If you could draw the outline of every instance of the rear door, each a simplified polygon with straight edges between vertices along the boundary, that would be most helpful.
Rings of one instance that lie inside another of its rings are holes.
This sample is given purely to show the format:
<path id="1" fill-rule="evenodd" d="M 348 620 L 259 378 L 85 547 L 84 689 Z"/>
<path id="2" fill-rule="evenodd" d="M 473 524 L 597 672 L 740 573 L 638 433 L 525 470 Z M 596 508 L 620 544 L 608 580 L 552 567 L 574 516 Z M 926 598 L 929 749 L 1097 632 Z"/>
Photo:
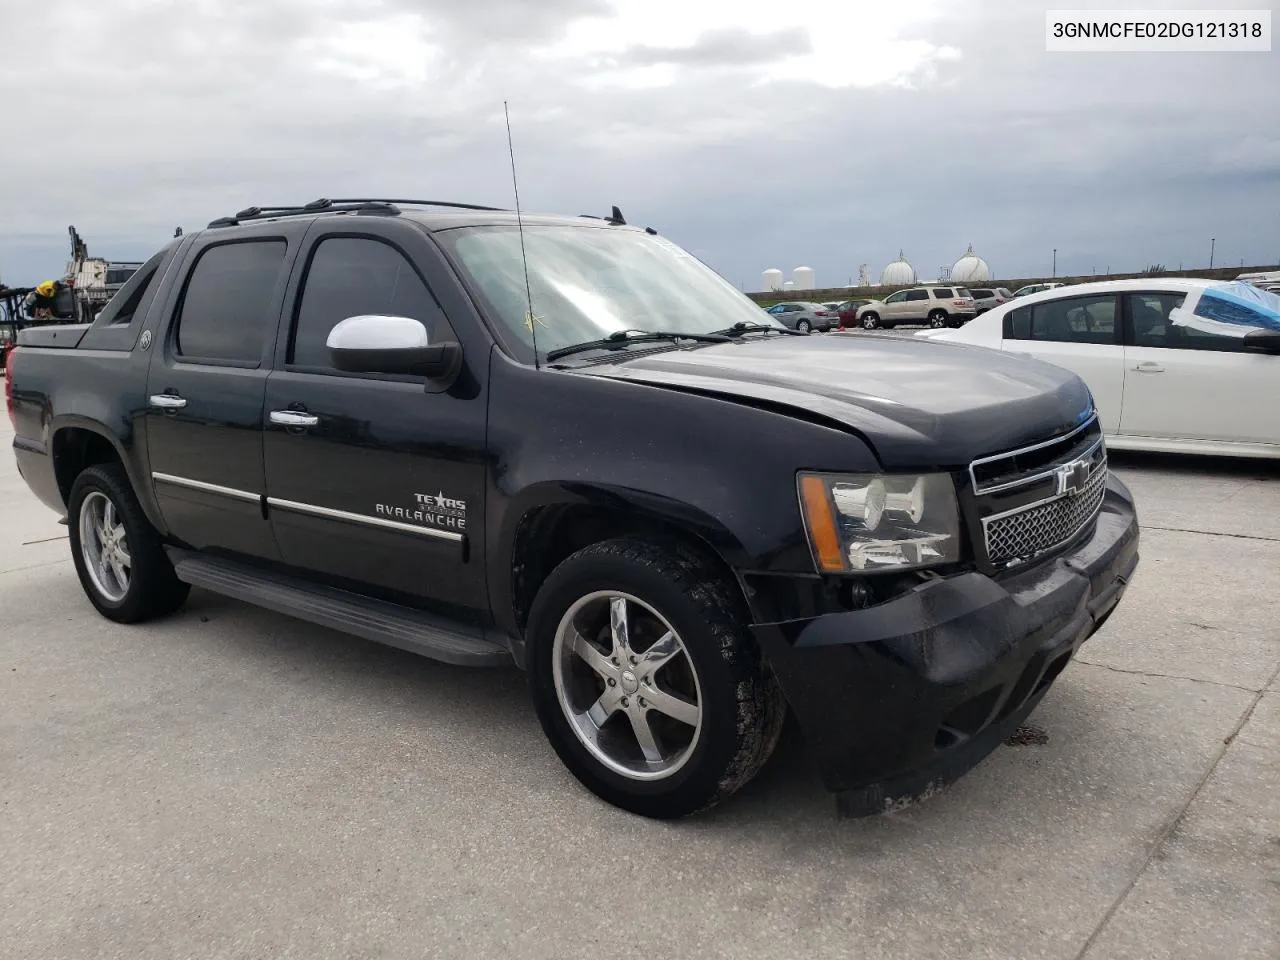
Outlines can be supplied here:
<path id="1" fill-rule="evenodd" d="M 1022 306 L 1004 314 L 1004 351 L 1026 354 L 1072 371 L 1083 379 L 1093 394 L 1104 432 L 1114 434 L 1120 430 L 1126 375 L 1118 297 L 1112 294 L 1073 297 L 1062 297 Z"/>
<path id="2" fill-rule="evenodd" d="M 319 222 L 308 236 L 291 287 L 266 397 L 265 465 L 269 515 L 285 564 L 339 586 L 464 617 L 487 608 L 487 588 L 483 574 L 487 349 L 473 323 L 462 329 L 473 342 L 461 338 L 442 305 L 442 289 L 455 282 L 426 234 L 410 221 L 365 219 Z M 410 317 L 424 324 L 431 342 L 463 342 L 465 367 L 454 385 L 442 393 L 420 377 L 345 373 L 332 367 L 325 344 L 332 327 L 347 317 L 372 314 Z"/>
<path id="3" fill-rule="evenodd" d="M 285 222 L 214 229 L 197 239 L 185 262 L 191 266 L 166 305 L 170 316 L 148 369 L 146 424 L 147 449 L 157 504 L 172 536 L 191 547 L 272 560 L 279 555 L 264 513 L 263 406 L 267 375 L 289 268 L 307 224 Z"/>
<path id="4" fill-rule="evenodd" d="M 1174 311 L 1184 306 L 1184 292 L 1129 293 L 1125 298 L 1127 333 L 1125 350 L 1126 372 L 1121 433 L 1156 438 L 1280 444 L 1280 356 L 1245 352 L 1242 337 L 1248 328 L 1203 322 L 1173 323 Z M 1193 312 L 1211 314 L 1215 311 L 1199 309 L 1202 300 L 1185 305 Z M 1264 329 L 1269 321 L 1260 312 L 1255 329 Z"/>

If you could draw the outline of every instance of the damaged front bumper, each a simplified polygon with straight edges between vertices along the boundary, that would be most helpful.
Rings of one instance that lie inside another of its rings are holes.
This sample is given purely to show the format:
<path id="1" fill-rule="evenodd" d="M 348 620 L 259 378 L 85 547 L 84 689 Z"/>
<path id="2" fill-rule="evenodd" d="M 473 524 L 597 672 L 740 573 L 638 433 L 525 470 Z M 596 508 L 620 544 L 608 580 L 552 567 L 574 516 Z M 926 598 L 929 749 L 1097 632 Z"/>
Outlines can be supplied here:
<path id="1" fill-rule="evenodd" d="M 869 608 L 752 627 L 801 726 L 826 787 L 837 794 L 841 813 L 855 816 L 879 812 L 951 782 L 972 768 L 1013 732 L 1037 704 L 1076 651 L 1102 624 L 1118 603 L 1138 563 L 1138 524 L 1131 493 L 1112 475 L 1093 533 L 1071 548 L 1020 573 L 996 579 L 974 572 L 928 581 L 905 595 Z"/>

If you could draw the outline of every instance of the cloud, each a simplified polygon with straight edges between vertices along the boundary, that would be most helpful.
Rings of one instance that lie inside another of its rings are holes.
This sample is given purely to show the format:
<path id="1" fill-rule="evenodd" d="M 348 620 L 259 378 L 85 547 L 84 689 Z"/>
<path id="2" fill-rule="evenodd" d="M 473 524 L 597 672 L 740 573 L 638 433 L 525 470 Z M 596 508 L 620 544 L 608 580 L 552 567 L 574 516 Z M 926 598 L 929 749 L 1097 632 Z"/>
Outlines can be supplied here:
<path id="1" fill-rule="evenodd" d="M 635 45 L 624 50 L 618 58 L 620 62 L 635 65 L 676 64 L 696 67 L 705 66 L 723 66 L 742 67 L 774 62 L 812 53 L 813 47 L 808 31 L 801 27 L 791 27 L 762 34 L 755 34 L 741 28 L 734 28 L 705 31 L 689 46 L 667 46 Z"/>
<path id="2" fill-rule="evenodd" d="M 1042 10 L 1022 3 L 900 0 L 891 5 L 834 4 L 821 0 L 689 4 L 686 0 L 195 0 L 98 0 L 89 6 L 68 0 L 24 4 L 0 0 L 0 34 L 35 37 L 57 22 L 59 41 L 42 47 L 39 70 L 22 57 L 0 58 L 0 113 L 11 120 L 0 173 L 0 276 L 18 283 L 62 271 L 68 224 L 75 223 L 95 254 L 138 258 L 164 242 L 178 224 L 189 230 L 242 207 L 341 195 L 420 195 L 510 205 L 510 180 L 501 102 L 510 100 L 523 202 L 531 209 L 603 213 L 616 202 L 633 222 L 650 223 L 750 289 L 764 267 L 810 264 L 821 282 L 845 282 L 868 262 L 873 275 L 903 247 L 924 276 L 957 258 L 971 240 L 998 273 L 1013 277 L 1047 269 L 1057 246 L 1059 269 L 1205 261 L 1208 236 L 1217 237 L 1219 259 L 1264 261 L 1280 254 L 1272 211 L 1280 208 L 1280 134 L 1257 104 L 1273 86 L 1274 54 L 1047 54 Z"/>

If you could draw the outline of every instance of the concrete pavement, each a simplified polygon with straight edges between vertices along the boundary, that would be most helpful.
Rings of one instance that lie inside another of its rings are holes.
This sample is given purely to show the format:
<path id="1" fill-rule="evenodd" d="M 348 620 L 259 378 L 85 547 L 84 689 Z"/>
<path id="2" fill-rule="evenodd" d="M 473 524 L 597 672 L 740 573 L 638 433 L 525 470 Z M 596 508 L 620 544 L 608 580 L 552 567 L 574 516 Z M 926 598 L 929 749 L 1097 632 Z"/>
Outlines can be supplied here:
<path id="1" fill-rule="evenodd" d="M 1048 741 L 1004 748 L 930 802 L 881 818 L 837 822 L 792 729 L 759 779 L 712 815 L 670 825 L 645 821 L 599 803 L 563 770 L 538 728 L 520 673 L 447 667 L 197 591 L 176 618 L 139 627 L 114 626 L 92 611 L 75 578 L 62 528 L 17 478 L 4 421 L 0 446 L 0 957 L 35 958 L 482 957 L 774 957 L 1275 960 L 1280 942 L 1280 465 L 1114 455 L 1114 469 L 1134 487 L 1144 524 L 1142 566 L 1123 604 L 1029 719 Z"/>

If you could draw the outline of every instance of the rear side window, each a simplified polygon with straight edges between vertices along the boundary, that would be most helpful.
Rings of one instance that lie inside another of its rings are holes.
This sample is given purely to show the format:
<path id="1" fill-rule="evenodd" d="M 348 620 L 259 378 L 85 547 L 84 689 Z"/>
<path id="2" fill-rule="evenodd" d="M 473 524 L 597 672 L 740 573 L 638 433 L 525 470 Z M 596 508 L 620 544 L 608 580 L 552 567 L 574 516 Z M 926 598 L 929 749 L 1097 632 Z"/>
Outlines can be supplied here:
<path id="1" fill-rule="evenodd" d="M 932 296 L 936 299 L 951 299 L 954 295 L 951 288 L 934 288 L 932 291 Z"/>
<path id="2" fill-rule="evenodd" d="M 271 320 L 270 311 L 287 246 L 283 239 L 228 243 L 209 247 L 200 255 L 187 282 L 177 323 L 175 350 L 178 355 L 190 359 L 248 362 L 260 360 L 265 336 Z"/>
<path id="3" fill-rule="evenodd" d="M 1031 339 L 1039 341 L 1103 344 L 1115 344 L 1116 296 L 1104 296 L 1069 298 L 1035 304 L 1031 309 Z"/>
<path id="4" fill-rule="evenodd" d="M 971 292 L 966 288 L 960 287 L 962 288 L 956 288 L 956 295 L 963 298 L 968 297 L 972 297 Z"/>
<path id="5" fill-rule="evenodd" d="M 396 248 L 379 240 L 362 237 L 334 237 L 320 241 L 311 259 L 296 316 L 294 336 L 287 362 L 298 366 L 325 368 L 332 366 L 325 342 L 334 326 L 348 317 L 362 315 L 381 315 L 407 317 L 420 321 L 427 329 L 429 343 L 450 338 L 450 334 L 442 312 L 428 288 L 410 263 Z"/>
<path id="6" fill-rule="evenodd" d="M 1008 312 L 1004 318 L 1004 338 L 1015 340 L 1031 340 L 1031 308 L 1024 307 Z"/>

